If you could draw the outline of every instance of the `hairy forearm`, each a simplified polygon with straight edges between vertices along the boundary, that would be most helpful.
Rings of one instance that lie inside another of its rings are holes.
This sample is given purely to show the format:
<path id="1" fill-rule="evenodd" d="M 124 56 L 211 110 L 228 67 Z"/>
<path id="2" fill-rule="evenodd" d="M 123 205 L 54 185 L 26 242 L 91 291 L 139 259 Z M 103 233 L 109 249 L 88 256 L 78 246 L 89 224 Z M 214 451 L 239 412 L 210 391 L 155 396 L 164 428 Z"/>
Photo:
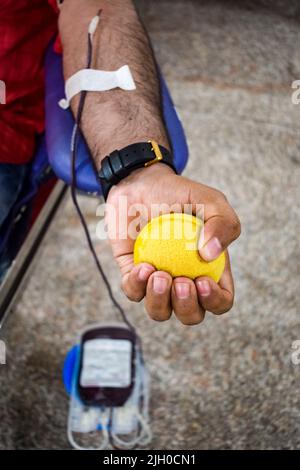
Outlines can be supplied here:
<path id="1" fill-rule="evenodd" d="M 168 148 L 169 144 L 162 116 L 161 107 L 159 84 L 154 57 L 148 37 L 141 23 L 131 0 L 65 0 L 61 10 L 59 25 L 64 54 L 64 73 L 66 79 L 79 70 L 85 67 L 87 54 L 87 32 L 89 23 L 101 7 L 102 11 L 99 25 L 94 38 L 94 50 L 92 67 L 96 69 L 109 70 L 115 70 L 128 63 L 136 84 L 136 91 L 124 91 L 119 89 L 103 92 L 88 92 L 81 127 L 96 164 L 99 168 L 102 159 L 108 154 L 114 150 L 136 142 L 153 139 Z M 73 112 L 76 113 L 79 97 L 73 99 L 71 104 Z"/>

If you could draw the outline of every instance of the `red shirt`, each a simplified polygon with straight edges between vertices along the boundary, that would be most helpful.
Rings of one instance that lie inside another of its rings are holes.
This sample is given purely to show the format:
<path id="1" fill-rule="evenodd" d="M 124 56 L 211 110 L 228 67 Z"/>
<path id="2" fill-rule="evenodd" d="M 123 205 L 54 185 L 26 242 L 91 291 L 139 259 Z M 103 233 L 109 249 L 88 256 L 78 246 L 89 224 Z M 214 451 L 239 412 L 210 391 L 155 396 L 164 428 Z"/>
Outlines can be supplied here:
<path id="1" fill-rule="evenodd" d="M 31 159 L 35 147 L 36 135 L 44 130 L 44 76 L 43 65 L 45 51 L 49 43 L 57 31 L 57 13 L 55 0 L 27 0 L 0 0 L 0 80 L 4 80 L 6 87 L 6 104 L 0 104 L 0 163 L 25 163 Z"/>

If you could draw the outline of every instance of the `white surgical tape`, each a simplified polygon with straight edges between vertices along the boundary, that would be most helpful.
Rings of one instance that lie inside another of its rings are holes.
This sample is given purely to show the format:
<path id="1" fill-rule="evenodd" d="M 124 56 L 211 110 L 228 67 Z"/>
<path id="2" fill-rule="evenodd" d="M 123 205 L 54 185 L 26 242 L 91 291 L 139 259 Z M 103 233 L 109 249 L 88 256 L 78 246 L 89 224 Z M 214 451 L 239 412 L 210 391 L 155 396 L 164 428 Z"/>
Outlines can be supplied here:
<path id="1" fill-rule="evenodd" d="M 119 69 L 115 71 L 106 71 L 90 69 L 83 69 L 77 72 L 66 81 L 65 88 L 66 99 L 59 100 L 59 106 L 64 109 L 67 109 L 70 105 L 70 101 L 74 96 L 83 91 L 106 91 L 118 88 L 129 91 L 136 89 L 135 83 L 128 65 L 124 65 Z"/>

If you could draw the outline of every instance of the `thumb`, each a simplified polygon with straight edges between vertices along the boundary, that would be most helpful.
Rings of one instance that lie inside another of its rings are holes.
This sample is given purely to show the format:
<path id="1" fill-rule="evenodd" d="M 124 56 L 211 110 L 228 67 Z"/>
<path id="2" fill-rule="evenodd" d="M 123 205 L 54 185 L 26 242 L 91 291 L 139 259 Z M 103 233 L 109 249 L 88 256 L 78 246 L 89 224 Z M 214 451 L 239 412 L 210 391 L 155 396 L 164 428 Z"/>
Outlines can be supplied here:
<path id="1" fill-rule="evenodd" d="M 200 235 L 198 248 L 201 257 L 208 262 L 217 258 L 241 233 L 241 226 L 238 216 L 228 202 L 224 194 L 217 190 L 201 184 L 195 183 L 190 186 L 189 201 L 193 206 L 194 211 L 200 203 L 204 209 L 204 226 Z"/>
<path id="2" fill-rule="evenodd" d="M 223 215 L 216 215 L 208 219 L 205 223 L 199 241 L 199 253 L 203 259 L 209 262 L 217 258 L 228 246 L 231 243 L 240 235 L 240 222 L 232 209 L 232 213 Z"/>

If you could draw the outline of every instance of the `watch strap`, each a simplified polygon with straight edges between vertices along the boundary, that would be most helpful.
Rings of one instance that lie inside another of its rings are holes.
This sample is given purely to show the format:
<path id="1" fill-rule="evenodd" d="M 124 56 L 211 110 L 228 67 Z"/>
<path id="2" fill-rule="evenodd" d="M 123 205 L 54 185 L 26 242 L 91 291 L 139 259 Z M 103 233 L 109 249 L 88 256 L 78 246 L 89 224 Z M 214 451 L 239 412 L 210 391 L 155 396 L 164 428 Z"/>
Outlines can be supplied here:
<path id="1" fill-rule="evenodd" d="M 176 172 L 171 153 L 167 149 L 153 141 L 145 142 L 132 144 L 120 150 L 116 150 L 104 158 L 101 163 L 101 168 L 98 175 L 102 188 L 104 198 L 107 199 L 108 193 L 112 186 L 117 184 L 134 170 L 140 168 L 147 167 L 158 162 L 164 163 L 168 165 Z"/>

